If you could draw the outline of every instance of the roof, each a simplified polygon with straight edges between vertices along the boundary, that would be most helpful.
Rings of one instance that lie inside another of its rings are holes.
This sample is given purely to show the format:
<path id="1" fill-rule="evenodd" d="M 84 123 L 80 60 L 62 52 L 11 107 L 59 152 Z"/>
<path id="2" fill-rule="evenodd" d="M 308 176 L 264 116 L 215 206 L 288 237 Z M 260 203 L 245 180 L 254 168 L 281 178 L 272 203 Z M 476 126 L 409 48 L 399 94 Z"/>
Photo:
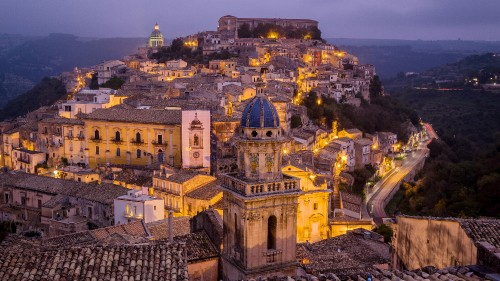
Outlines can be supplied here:
<path id="1" fill-rule="evenodd" d="M 390 259 L 389 245 L 382 242 L 371 239 L 352 233 L 347 234 L 327 239 L 314 243 L 305 243 L 297 245 L 297 258 L 306 270 L 318 273 L 326 273 L 330 272 L 337 273 L 343 273 L 345 269 L 367 270 L 371 269 L 374 265 L 388 263 Z"/>
<path id="2" fill-rule="evenodd" d="M 243 127 L 252 128 L 276 128 L 280 126 L 279 121 L 279 117 L 277 111 L 275 107 L 269 99 L 260 95 L 258 95 L 253 98 L 248 103 L 243 111 L 240 125 Z"/>
<path id="3" fill-rule="evenodd" d="M 59 194 L 88 200 L 105 204 L 112 204 L 114 199 L 120 196 L 127 194 L 128 189 L 120 186 L 109 184 L 89 184 L 68 180 L 58 179 L 30 174 L 20 172 L 12 173 L 13 172 L 0 174 L 0 186 L 11 186 L 17 188 L 27 189 L 50 194 Z"/>
<path id="4" fill-rule="evenodd" d="M 205 200 L 209 200 L 213 198 L 217 195 L 222 192 L 222 191 L 219 186 L 221 184 L 217 181 L 213 181 L 187 193 L 186 196 L 192 198 Z"/>
<path id="5" fill-rule="evenodd" d="M 461 226 L 470 238 L 475 242 L 487 242 L 496 247 L 496 248 L 500 248 L 500 219 L 460 219 L 459 222 Z"/>
<path id="6" fill-rule="evenodd" d="M 164 242 L 144 245 L 99 246 L 70 248 L 56 251 L 48 251 L 37 254 L 31 254 L 10 252 L 0 257 L 0 280 L 91 280 L 135 280 L 188 280 L 187 265 L 185 259 L 186 245 L 182 243 L 168 243 Z"/>
<path id="7" fill-rule="evenodd" d="M 147 242 L 149 235 L 142 221 L 138 220 L 125 224 L 106 227 L 93 230 L 89 230 L 65 235 L 48 238 L 42 241 L 43 250 L 56 249 L 63 247 L 69 247 L 91 245 L 127 244 L 131 244 L 133 242 Z M 115 243 L 117 238 L 122 241 L 119 243 Z"/>
<path id="8" fill-rule="evenodd" d="M 211 241 L 205 231 L 197 232 L 175 237 L 174 240 L 176 242 L 182 242 L 188 245 L 187 250 L 188 263 L 193 263 L 205 260 L 219 257 L 219 253 L 216 247 Z"/>
<path id="9" fill-rule="evenodd" d="M 168 180 L 169 181 L 182 184 L 183 183 L 194 178 L 199 175 L 201 175 L 198 173 L 193 171 L 181 170 L 173 174 L 167 178 Z"/>
<path id="10" fill-rule="evenodd" d="M 126 109 L 110 108 L 108 109 L 98 109 L 91 113 L 86 115 L 85 119 L 95 120 L 99 120 L 117 122 L 126 122 L 150 124 L 177 125 L 181 125 L 181 110 L 148 109 Z"/>
<path id="11" fill-rule="evenodd" d="M 367 145 L 371 145 L 373 143 L 372 140 L 365 138 L 361 138 L 353 141 L 355 142 L 355 143 L 363 146 Z"/>
<path id="12" fill-rule="evenodd" d="M 147 223 L 146 226 L 153 239 L 157 240 L 166 239 L 169 237 L 168 230 L 168 219 L 164 219 L 158 221 Z M 173 231 L 172 235 L 175 237 L 191 233 L 190 232 L 190 217 L 175 217 L 172 222 L 173 227 Z"/>

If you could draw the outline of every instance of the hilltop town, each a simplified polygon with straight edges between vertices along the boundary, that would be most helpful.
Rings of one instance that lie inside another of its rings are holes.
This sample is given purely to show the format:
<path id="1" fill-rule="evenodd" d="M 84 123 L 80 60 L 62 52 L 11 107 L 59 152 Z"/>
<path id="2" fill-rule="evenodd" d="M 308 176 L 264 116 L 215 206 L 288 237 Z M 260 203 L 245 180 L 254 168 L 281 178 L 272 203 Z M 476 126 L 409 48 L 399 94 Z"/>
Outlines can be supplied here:
<path id="1" fill-rule="evenodd" d="M 67 91 L 63 98 L 16 118 L 0 123 L 0 219 L 7 235 L 0 245 L 0 280 L 22 275 L 37 280 L 43 276 L 55 280 L 78 280 L 88 278 L 99 280 L 234 280 L 291 278 L 295 280 L 428 279 L 478 280 L 485 278 L 484 271 L 463 266 L 479 264 L 499 270 L 500 221 L 493 219 L 468 220 L 401 216 L 398 224 L 385 219 L 383 209 L 403 179 L 412 178 L 422 166 L 428 153 L 425 144 L 434 134 L 407 119 L 400 123 L 402 135 L 391 131 L 366 131 L 342 122 L 340 112 L 333 109 L 333 105 L 361 111 L 371 103 L 374 96 L 385 96 L 374 66 L 361 64 L 356 56 L 322 40 L 318 22 L 310 19 L 276 19 L 224 16 L 219 19 L 217 31 L 206 31 L 175 39 L 168 46 L 159 25 L 155 24 L 147 42 L 136 54 L 63 73 L 58 77 Z M 391 249 L 386 237 L 374 232 L 375 227 L 385 222 L 395 231 Z M 386 194 L 377 182 L 387 174 L 398 178 Z M 455 247 L 458 238 L 473 253 Z M 447 249 L 433 255 L 430 245 Z M 433 240 L 433 235 L 441 235 L 442 245 Z M 422 240 L 413 236 L 426 236 L 425 252 Z M 449 231 L 445 234 L 438 231 L 434 224 Z"/>

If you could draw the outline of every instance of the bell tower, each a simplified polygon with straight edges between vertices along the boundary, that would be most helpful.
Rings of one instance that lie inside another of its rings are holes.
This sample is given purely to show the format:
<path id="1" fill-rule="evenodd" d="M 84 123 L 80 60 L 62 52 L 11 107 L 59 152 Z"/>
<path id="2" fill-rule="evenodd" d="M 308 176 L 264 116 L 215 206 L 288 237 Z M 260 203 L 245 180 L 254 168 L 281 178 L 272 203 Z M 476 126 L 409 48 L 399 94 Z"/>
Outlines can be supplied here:
<path id="1" fill-rule="evenodd" d="M 204 130 L 203 125 L 198 118 L 195 112 L 195 117 L 190 124 L 189 131 L 189 146 L 190 168 L 196 168 L 203 167 L 203 132 Z"/>
<path id="2" fill-rule="evenodd" d="M 224 191 L 224 207 L 223 268 L 225 280 L 245 280 L 258 277 L 292 275 L 296 275 L 296 241 L 297 207 L 298 197 L 301 193 L 298 179 L 281 173 L 281 152 L 285 138 L 281 134 L 278 115 L 275 107 L 258 89 L 257 94 L 247 105 L 244 110 L 237 138 L 238 172 L 231 174 L 225 174 L 220 177 L 221 185 Z"/>

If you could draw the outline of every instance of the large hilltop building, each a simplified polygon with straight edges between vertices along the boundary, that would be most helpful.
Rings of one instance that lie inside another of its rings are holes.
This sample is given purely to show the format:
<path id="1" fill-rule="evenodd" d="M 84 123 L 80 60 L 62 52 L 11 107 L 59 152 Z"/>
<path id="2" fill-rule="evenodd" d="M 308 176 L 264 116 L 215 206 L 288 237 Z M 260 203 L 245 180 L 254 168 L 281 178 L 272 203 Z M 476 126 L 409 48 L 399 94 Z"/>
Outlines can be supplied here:
<path id="1" fill-rule="evenodd" d="M 270 18 L 239 18 L 231 15 L 227 15 L 220 18 L 218 22 L 218 27 L 217 31 L 222 33 L 233 34 L 237 39 L 238 35 L 237 32 L 240 27 L 244 24 L 248 24 L 251 30 L 261 24 L 271 24 L 283 27 L 304 28 L 318 27 L 318 22 L 314 20 L 308 19 L 292 19 Z"/>

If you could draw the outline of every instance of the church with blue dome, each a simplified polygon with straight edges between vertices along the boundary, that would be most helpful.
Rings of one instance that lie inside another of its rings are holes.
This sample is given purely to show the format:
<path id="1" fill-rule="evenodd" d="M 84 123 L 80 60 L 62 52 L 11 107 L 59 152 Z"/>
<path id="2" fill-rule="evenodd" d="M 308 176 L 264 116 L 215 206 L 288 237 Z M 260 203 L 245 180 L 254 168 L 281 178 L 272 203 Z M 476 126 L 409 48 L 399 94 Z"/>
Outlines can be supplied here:
<path id="1" fill-rule="evenodd" d="M 245 105 L 236 138 L 238 173 L 220 175 L 221 187 L 224 191 L 224 213 L 223 264 L 225 280 L 247 280 L 259 277 L 283 275 L 294 275 L 296 268 L 296 258 L 297 212 L 298 196 L 302 193 L 299 179 L 283 174 L 281 168 L 283 146 L 287 139 L 283 135 L 277 110 L 271 101 L 264 94 L 261 87 L 256 88 L 257 95 Z"/>
<path id="2" fill-rule="evenodd" d="M 280 126 L 279 121 L 279 117 L 276 109 L 269 99 L 263 96 L 255 96 L 248 104 L 245 108 L 243 112 L 241 122 L 240 124 L 242 128 L 275 128 Z"/>

